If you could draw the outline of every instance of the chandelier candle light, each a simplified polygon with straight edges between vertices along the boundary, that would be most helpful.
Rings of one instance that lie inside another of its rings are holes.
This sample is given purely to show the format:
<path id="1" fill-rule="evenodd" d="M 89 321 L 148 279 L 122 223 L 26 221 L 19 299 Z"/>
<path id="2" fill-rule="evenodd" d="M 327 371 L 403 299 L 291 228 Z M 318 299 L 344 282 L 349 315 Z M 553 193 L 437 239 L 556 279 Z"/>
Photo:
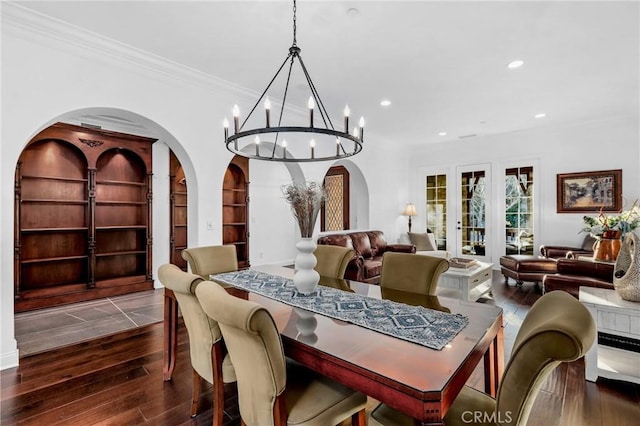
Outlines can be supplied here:
<path id="1" fill-rule="evenodd" d="M 293 0 L 293 43 L 287 56 L 241 125 L 240 122 L 240 110 L 237 104 L 232 109 L 234 133 L 229 135 L 229 122 L 226 117 L 223 122 L 225 145 L 228 150 L 237 155 L 253 159 L 284 162 L 308 162 L 340 159 L 356 155 L 362 150 L 365 120 L 361 117 L 353 132 L 349 134 L 349 117 L 351 113 L 348 104 L 344 109 L 344 132 L 335 129 L 317 90 L 303 62 L 296 40 L 296 1 Z M 309 115 L 309 126 L 284 126 L 282 122 L 293 66 L 297 59 L 311 93 L 307 103 Z M 278 122 L 275 127 L 271 127 L 271 102 L 267 93 L 285 66 L 289 62 L 287 77 L 282 98 Z M 244 130 L 245 125 L 264 98 L 265 127 Z M 316 108 L 320 120 L 325 127 L 315 127 L 314 116 Z M 289 146 L 284 139 L 278 145 L 279 133 L 288 133 Z M 260 150 L 261 141 L 272 143 L 272 148 Z M 309 141 L 309 150 L 299 148 L 300 144 L 306 143 Z M 315 136 L 310 140 L 303 138 L 306 133 L 311 133 Z M 269 140 L 261 140 L 260 135 L 268 135 Z M 251 136 L 255 136 L 253 142 L 255 149 L 251 149 Z M 298 147 L 288 155 L 287 148 L 293 148 Z M 352 141 L 353 145 L 345 142 Z"/>

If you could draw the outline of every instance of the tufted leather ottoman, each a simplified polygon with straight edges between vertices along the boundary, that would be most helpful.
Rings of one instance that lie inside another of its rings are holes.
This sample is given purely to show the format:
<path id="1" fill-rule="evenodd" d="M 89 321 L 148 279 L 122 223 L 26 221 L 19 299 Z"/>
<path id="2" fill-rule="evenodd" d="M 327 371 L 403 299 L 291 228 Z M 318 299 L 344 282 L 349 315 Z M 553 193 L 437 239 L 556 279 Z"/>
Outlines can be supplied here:
<path id="1" fill-rule="evenodd" d="M 548 274 L 555 274 L 557 270 L 556 260 L 548 258 L 530 255 L 505 255 L 500 258 L 501 271 L 505 278 L 505 283 L 508 283 L 508 277 L 516 280 L 517 285 L 521 286 L 524 280 L 537 283 L 541 282 L 544 276 Z"/>

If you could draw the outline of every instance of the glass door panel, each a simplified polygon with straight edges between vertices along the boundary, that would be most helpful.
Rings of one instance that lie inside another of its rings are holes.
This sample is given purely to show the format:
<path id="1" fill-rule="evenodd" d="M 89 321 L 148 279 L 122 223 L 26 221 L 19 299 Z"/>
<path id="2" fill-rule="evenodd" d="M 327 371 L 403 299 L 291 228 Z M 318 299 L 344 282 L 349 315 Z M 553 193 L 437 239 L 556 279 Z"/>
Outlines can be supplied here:
<path id="1" fill-rule="evenodd" d="M 487 248 L 489 243 L 487 218 L 489 217 L 487 203 L 489 187 L 489 172 L 488 166 L 476 165 L 474 166 L 458 167 L 458 178 L 459 198 L 457 227 L 457 256 L 472 257 L 484 260 L 491 258 Z"/>
<path id="2" fill-rule="evenodd" d="M 534 251 L 534 179 L 532 166 L 520 167 L 509 168 L 505 170 L 505 254 L 525 254 L 532 255 Z"/>

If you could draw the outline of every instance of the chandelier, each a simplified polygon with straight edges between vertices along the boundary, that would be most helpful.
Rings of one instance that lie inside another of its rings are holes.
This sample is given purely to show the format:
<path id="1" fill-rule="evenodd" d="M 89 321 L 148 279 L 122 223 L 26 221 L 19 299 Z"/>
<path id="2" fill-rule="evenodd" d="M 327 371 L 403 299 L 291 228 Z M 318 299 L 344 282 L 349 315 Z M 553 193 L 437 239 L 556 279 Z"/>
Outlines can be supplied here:
<path id="1" fill-rule="evenodd" d="M 293 0 L 293 43 L 287 56 L 242 123 L 240 125 L 240 111 L 238 105 L 233 106 L 233 135 L 229 131 L 229 122 L 226 117 L 223 123 L 225 144 L 227 149 L 234 154 L 252 159 L 285 162 L 307 162 L 332 160 L 350 157 L 360 152 L 363 144 L 364 118 L 361 118 L 350 134 L 349 127 L 350 110 L 347 104 L 344 110 L 344 131 L 336 130 L 326 110 L 318 92 L 305 66 L 300 54 L 301 50 L 296 44 L 296 1 Z M 282 124 L 292 71 L 297 59 L 311 94 L 307 103 L 309 117 L 307 125 L 294 126 Z M 287 61 L 289 64 L 276 127 L 271 125 L 271 102 L 267 93 L 283 70 L 287 69 Z M 247 123 L 262 102 L 265 113 L 265 126 L 251 129 L 244 129 Z M 323 127 L 316 127 L 314 120 L 314 112 L 316 108 L 321 120 Z"/>

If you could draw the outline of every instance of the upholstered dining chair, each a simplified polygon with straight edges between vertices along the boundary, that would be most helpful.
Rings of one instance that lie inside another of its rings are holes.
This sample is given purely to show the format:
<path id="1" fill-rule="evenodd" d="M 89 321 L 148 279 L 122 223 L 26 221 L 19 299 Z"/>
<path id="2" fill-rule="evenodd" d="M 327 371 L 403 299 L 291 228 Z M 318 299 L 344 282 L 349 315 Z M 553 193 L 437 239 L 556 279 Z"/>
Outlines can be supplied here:
<path id="1" fill-rule="evenodd" d="M 239 405 L 242 423 L 249 426 L 277 425 L 335 425 L 351 417 L 352 425 L 366 425 L 366 396 L 303 367 L 293 361 L 285 359 L 281 338 L 274 321 L 269 312 L 259 304 L 230 295 L 215 282 L 205 282 L 197 287 L 196 294 L 205 312 L 218 322 L 237 375 Z"/>
<path id="2" fill-rule="evenodd" d="M 190 413 L 193 418 L 197 413 L 198 403 L 202 378 L 213 385 L 213 426 L 221 426 L 223 421 L 224 395 L 224 383 L 236 382 L 234 369 L 228 355 L 224 356 L 222 348 L 222 336 L 218 324 L 207 316 L 203 310 L 195 295 L 195 290 L 203 281 L 200 276 L 182 271 L 178 266 L 171 264 L 164 264 L 159 267 L 158 275 L 161 282 L 165 287 L 173 291 L 178 302 L 189 337 L 190 355 L 193 372 L 192 404 Z"/>
<path id="3" fill-rule="evenodd" d="M 574 361 L 584 356 L 596 339 L 596 327 L 591 315 L 579 301 L 565 291 L 553 291 L 542 296 L 530 309 L 522 323 L 515 340 L 511 355 L 500 382 L 496 400 L 482 392 L 466 386 L 461 391 L 447 412 L 444 419 L 447 426 L 466 425 L 526 425 L 538 392 L 545 380 L 560 363 Z M 413 420 L 385 405 L 381 404 L 372 412 L 369 424 L 377 426 L 413 425 Z M 481 424 L 473 421 L 478 418 L 482 419 Z"/>
<path id="4" fill-rule="evenodd" d="M 314 268 L 320 275 L 332 278 L 336 278 L 343 279 L 347 266 L 356 253 L 352 248 L 330 245 L 318 245 L 314 252 L 317 262 L 316 266 Z"/>
<path id="5" fill-rule="evenodd" d="M 182 250 L 182 256 L 188 263 L 191 272 L 202 277 L 203 279 L 208 280 L 210 275 L 219 273 L 237 271 L 238 269 L 236 247 L 233 245 L 219 245 L 215 246 L 208 246 L 189 248 Z"/>
<path id="6" fill-rule="evenodd" d="M 406 253 L 386 252 L 383 257 L 380 286 L 409 292 L 427 295 L 435 295 L 440 275 L 449 268 L 449 263 L 446 259 L 439 257 Z"/>

